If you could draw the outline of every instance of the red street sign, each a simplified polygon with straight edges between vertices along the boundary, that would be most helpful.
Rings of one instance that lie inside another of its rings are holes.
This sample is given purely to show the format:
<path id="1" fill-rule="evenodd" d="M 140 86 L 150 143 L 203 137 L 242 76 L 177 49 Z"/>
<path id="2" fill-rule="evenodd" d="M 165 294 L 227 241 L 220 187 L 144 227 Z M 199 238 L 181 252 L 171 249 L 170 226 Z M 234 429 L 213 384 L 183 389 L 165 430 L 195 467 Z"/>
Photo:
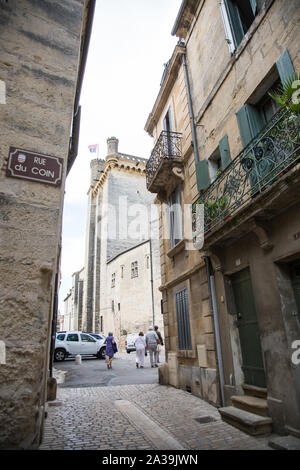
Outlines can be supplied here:
<path id="1" fill-rule="evenodd" d="M 63 159 L 58 157 L 49 156 L 13 147 L 10 147 L 6 176 L 17 178 L 28 179 L 34 181 L 60 186 L 62 181 L 63 169 Z"/>

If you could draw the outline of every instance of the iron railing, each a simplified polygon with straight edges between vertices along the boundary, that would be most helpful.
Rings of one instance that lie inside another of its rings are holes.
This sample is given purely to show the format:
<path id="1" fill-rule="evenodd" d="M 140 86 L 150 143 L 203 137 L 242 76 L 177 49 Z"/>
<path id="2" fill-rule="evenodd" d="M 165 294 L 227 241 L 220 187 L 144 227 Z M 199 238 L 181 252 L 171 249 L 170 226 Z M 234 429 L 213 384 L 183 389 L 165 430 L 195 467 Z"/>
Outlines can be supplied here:
<path id="1" fill-rule="evenodd" d="M 285 173 L 300 160 L 300 113 L 294 113 L 288 109 L 282 108 L 277 112 L 266 126 L 242 151 L 228 166 L 221 174 L 202 194 L 192 207 L 193 226 L 196 224 L 196 203 L 204 204 L 204 233 L 206 233 L 221 222 L 231 217 L 252 198 L 263 191 Z"/>
<path id="2" fill-rule="evenodd" d="M 158 168 L 160 164 L 163 159 L 169 159 L 177 158 L 182 156 L 181 144 L 182 134 L 176 132 L 162 131 L 159 137 L 148 161 L 146 167 L 146 180 L 147 188 L 151 184 Z"/>

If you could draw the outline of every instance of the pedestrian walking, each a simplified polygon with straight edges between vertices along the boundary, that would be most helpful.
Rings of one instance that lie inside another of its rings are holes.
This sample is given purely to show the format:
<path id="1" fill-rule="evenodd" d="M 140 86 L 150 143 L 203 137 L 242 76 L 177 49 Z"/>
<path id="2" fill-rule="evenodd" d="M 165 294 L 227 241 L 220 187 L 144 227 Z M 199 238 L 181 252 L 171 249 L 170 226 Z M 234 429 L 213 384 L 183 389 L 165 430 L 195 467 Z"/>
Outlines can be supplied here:
<path id="1" fill-rule="evenodd" d="M 110 331 L 104 342 L 105 345 L 106 343 L 106 349 L 107 363 L 107 367 L 108 369 L 112 369 L 112 362 L 114 355 L 114 346 L 115 342 L 112 331 L 111 333 Z"/>
<path id="2" fill-rule="evenodd" d="M 159 340 L 158 336 L 155 331 L 154 331 L 152 326 L 150 326 L 147 333 L 146 334 L 146 341 L 147 349 L 149 350 L 150 360 L 151 367 L 158 367 L 157 360 L 157 345 Z"/>
<path id="3" fill-rule="evenodd" d="M 157 325 L 155 325 L 154 328 L 154 330 L 158 336 L 159 340 L 159 344 L 157 346 L 157 358 L 156 363 L 158 364 L 160 362 L 159 359 L 159 354 L 161 350 L 161 347 L 164 345 L 162 336 L 159 330 Z"/>
<path id="4" fill-rule="evenodd" d="M 139 368 L 139 367 L 142 368 L 144 367 L 144 359 L 145 355 L 146 341 L 143 332 L 140 332 L 139 335 L 135 341 L 136 353 L 136 367 Z"/>

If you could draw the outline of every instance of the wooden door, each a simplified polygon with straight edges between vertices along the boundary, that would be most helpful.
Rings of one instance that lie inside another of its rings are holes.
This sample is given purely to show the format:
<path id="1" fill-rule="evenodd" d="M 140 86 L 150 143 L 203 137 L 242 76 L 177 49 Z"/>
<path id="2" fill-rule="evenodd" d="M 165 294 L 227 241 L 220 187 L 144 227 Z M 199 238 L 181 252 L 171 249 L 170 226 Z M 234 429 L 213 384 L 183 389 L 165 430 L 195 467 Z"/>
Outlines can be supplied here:
<path id="1" fill-rule="evenodd" d="M 265 375 L 263 363 L 261 346 L 259 329 L 251 280 L 249 267 L 237 273 L 232 276 L 232 283 L 237 315 L 237 324 L 239 332 L 243 364 L 242 369 L 244 373 L 246 384 L 262 387 L 266 387 Z"/>

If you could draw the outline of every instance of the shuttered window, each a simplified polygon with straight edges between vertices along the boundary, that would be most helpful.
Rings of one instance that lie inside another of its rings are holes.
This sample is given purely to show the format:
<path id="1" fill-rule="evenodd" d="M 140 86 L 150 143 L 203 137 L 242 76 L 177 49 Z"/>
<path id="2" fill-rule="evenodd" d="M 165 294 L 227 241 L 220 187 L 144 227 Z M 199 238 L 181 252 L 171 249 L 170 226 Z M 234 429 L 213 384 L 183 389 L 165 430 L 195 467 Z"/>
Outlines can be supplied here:
<path id="1" fill-rule="evenodd" d="M 257 9 L 257 4 L 256 0 L 222 0 L 220 4 L 221 13 L 224 25 L 227 43 L 228 43 L 230 52 L 233 53 L 240 43 L 251 25 L 255 17 Z"/>
<path id="2" fill-rule="evenodd" d="M 192 348 L 190 325 L 189 311 L 188 304 L 188 295 L 186 287 L 185 289 L 181 290 L 176 293 L 176 311 L 177 317 L 178 339 L 178 348 L 181 350 L 191 350 Z"/>
<path id="3" fill-rule="evenodd" d="M 267 120 L 273 116 L 275 110 L 275 105 L 272 106 L 272 103 L 268 97 L 269 101 L 263 104 L 259 102 L 256 106 L 249 104 L 244 104 L 236 114 L 243 146 L 246 147 L 249 142 L 260 132 L 265 125 Z M 295 71 L 288 51 L 286 48 L 279 58 L 276 63 L 278 74 L 282 84 L 289 78 L 295 74 Z M 265 109 L 267 104 L 270 109 Z"/>

